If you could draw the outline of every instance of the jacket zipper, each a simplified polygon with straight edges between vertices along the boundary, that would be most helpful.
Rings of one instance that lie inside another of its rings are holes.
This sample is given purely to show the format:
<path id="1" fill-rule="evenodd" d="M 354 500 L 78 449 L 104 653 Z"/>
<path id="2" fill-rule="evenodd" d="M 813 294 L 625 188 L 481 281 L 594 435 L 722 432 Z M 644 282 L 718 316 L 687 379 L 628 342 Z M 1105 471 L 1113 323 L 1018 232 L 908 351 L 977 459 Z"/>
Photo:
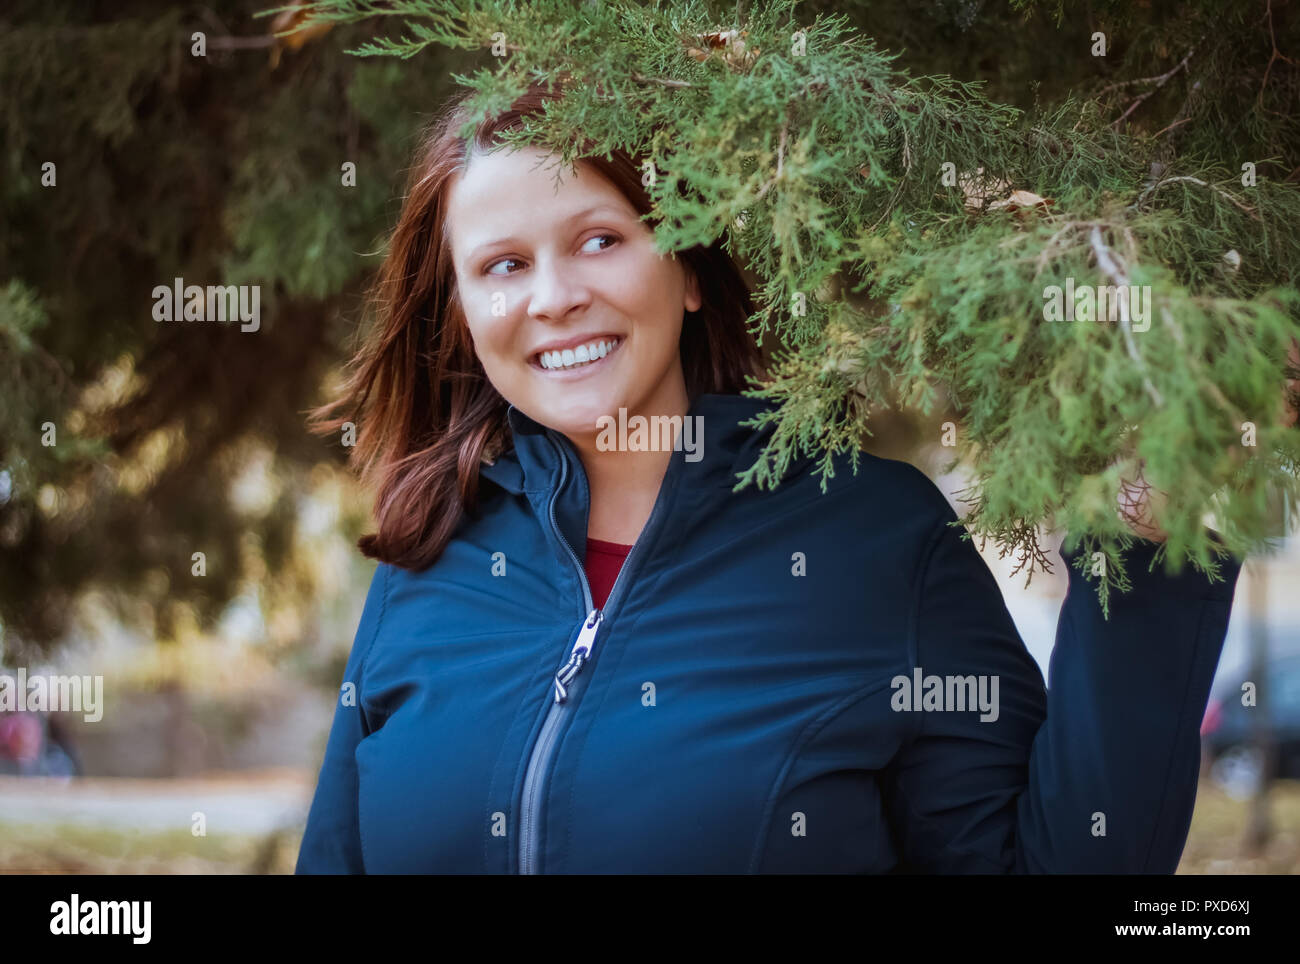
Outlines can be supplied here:
<path id="1" fill-rule="evenodd" d="M 587 611 L 566 662 L 554 675 L 550 705 L 529 759 L 524 781 L 521 805 L 519 867 L 519 874 L 537 874 L 537 842 L 540 804 L 547 773 L 559 731 L 565 718 L 573 713 L 581 694 L 570 697 L 569 686 L 593 655 L 598 630 L 611 604 L 617 601 L 619 587 L 660 510 L 663 499 L 658 500 L 640 535 L 622 565 L 603 607 L 594 607 L 588 579 L 579 559 L 555 520 L 555 503 L 567 480 L 568 460 L 549 429 L 547 435 L 556 448 L 562 467 L 560 482 L 552 496 L 548 508 L 549 524 L 568 554 L 578 572 L 583 594 L 583 604 Z M 660 496 L 668 489 L 666 478 Z"/>

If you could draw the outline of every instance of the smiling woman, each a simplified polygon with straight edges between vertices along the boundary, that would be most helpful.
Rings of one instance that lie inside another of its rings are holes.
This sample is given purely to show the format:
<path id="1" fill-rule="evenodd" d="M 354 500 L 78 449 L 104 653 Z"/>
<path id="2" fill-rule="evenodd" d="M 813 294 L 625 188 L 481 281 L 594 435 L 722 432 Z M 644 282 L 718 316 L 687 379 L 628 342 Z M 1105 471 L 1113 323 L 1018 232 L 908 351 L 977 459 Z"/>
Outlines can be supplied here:
<path id="1" fill-rule="evenodd" d="M 910 464 L 860 454 L 856 473 L 843 456 L 823 486 L 810 457 L 791 461 L 774 489 L 733 491 L 738 473 L 755 461 L 770 432 L 745 425 L 768 404 L 739 394 L 762 367 L 745 323 L 754 310 L 740 272 L 719 245 L 660 255 L 636 156 L 584 156 L 556 178 L 553 157 L 495 141 L 554 96 L 534 87 L 507 112 L 477 124 L 470 154 L 456 132 L 468 121 L 461 101 L 442 113 L 425 140 L 374 294 L 376 320 L 341 399 L 315 413 L 321 432 L 358 422 L 355 462 L 376 491 L 376 530 L 358 543 L 378 564 L 352 648 L 298 860 L 299 872 L 1172 872 L 1188 832 L 1199 762 L 1198 727 L 1225 634 L 1238 565 L 1224 562 L 1219 584 L 1190 567 L 1177 577 L 1148 569 L 1157 543 L 1141 539 L 1133 554 L 1133 587 L 1103 619 L 1096 595 L 1075 566 L 1059 621 L 1050 694 L 1010 617 L 995 580 L 935 485 Z M 611 422 L 692 427 L 690 446 L 609 444 Z"/>
<path id="2" fill-rule="evenodd" d="M 736 394 L 762 371 L 761 356 L 745 325 L 754 308 L 744 278 L 719 243 L 664 257 L 655 252 L 651 201 L 641 184 L 641 160 L 621 152 L 585 158 L 556 182 L 556 159 L 535 150 L 506 151 L 496 139 L 498 132 L 516 129 L 558 95 L 536 84 L 508 110 L 480 124 L 468 143 L 456 134 L 469 119 L 463 96 L 448 103 L 429 128 L 411 172 L 406 199 L 373 293 L 376 322 L 340 398 L 314 412 L 311 425 L 324 435 L 351 421 L 362 427 L 351 458 L 376 494 L 377 530 L 358 543 L 366 555 L 413 570 L 436 561 L 464 513 L 477 509 L 480 464 L 509 445 L 507 411 L 511 404 L 560 432 L 586 454 L 595 455 L 599 416 L 619 411 L 682 415 L 689 400 L 703 393 Z M 668 463 L 661 453 L 636 453 L 624 459 L 599 458 L 588 468 L 593 494 L 592 537 L 631 542 L 648 515 Z"/>
<path id="3" fill-rule="evenodd" d="M 535 149 L 473 156 L 465 173 L 451 186 L 446 228 L 455 267 L 458 299 L 486 376 L 507 401 L 575 441 L 587 462 L 594 452 L 599 418 L 622 407 L 634 412 L 685 413 L 689 403 L 679 349 L 684 314 L 702 307 L 698 284 L 691 270 L 655 251 L 653 230 L 640 220 L 636 208 L 611 181 L 582 164 L 555 185 L 554 159 Z M 642 478 L 651 504 L 667 461 L 653 480 L 648 465 L 614 455 L 607 462 L 624 488 Z M 520 199 L 527 198 L 528 222 L 519 226 Z"/>

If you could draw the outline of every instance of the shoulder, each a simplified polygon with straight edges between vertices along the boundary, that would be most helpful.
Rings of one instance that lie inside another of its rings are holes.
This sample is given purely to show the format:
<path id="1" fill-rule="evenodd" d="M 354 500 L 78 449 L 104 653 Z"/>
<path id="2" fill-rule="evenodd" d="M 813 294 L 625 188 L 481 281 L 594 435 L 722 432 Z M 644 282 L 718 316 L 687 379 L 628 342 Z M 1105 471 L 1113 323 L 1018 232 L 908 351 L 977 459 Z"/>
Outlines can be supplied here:
<path id="1" fill-rule="evenodd" d="M 839 453 L 827 462 L 820 459 L 805 459 L 787 481 L 812 497 L 824 499 L 828 508 L 844 509 L 853 504 L 883 523 L 908 521 L 919 522 L 930 532 L 957 517 L 949 501 L 933 480 L 915 464 L 858 450 L 856 454 L 849 452 Z"/>
<path id="2" fill-rule="evenodd" d="M 881 596 L 906 608 L 920 587 L 939 547 L 960 536 L 957 515 L 938 485 L 918 465 L 858 450 L 856 464 L 851 452 L 839 453 L 827 464 L 817 459 L 806 459 L 773 490 L 753 491 L 740 503 L 749 526 L 763 530 L 766 539 L 790 534 L 830 555 L 848 574 L 879 587 Z"/>

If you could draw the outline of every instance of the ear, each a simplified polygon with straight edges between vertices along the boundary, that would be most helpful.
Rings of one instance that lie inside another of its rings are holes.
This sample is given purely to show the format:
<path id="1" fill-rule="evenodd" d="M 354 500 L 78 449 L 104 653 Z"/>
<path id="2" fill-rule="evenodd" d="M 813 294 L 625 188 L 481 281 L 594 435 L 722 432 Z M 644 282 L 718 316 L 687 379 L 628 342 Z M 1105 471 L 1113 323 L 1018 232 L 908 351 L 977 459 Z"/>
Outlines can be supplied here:
<path id="1" fill-rule="evenodd" d="M 687 265 L 683 264 L 683 268 L 686 278 L 686 291 L 684 303 L 685 311 L 698 311 L 702 305 L 702 301 L 698 279 L 692 269 Z"/>

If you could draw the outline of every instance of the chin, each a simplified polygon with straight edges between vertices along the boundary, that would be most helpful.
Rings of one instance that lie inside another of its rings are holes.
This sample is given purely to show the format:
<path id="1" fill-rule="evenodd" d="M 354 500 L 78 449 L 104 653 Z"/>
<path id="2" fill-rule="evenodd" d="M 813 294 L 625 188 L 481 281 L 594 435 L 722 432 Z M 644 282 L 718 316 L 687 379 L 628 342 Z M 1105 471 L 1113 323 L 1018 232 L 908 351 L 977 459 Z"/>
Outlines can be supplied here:
<path id="1" fill-rule="evenodd" d="M 616 416 L 620 405 L 626 408 L 625 394 L 621 392 L 588 390 L 576 391 L 570 388 L 571 397 L 563 398 L 566 387 L 556 386 L 550 388 L 545 398 L 541 399 L 536 407 L 538 415 L 533 415 L 534 420 L 568 436 L 595 435 L 600 429 L 598 421 L 603 416 Z"/>

